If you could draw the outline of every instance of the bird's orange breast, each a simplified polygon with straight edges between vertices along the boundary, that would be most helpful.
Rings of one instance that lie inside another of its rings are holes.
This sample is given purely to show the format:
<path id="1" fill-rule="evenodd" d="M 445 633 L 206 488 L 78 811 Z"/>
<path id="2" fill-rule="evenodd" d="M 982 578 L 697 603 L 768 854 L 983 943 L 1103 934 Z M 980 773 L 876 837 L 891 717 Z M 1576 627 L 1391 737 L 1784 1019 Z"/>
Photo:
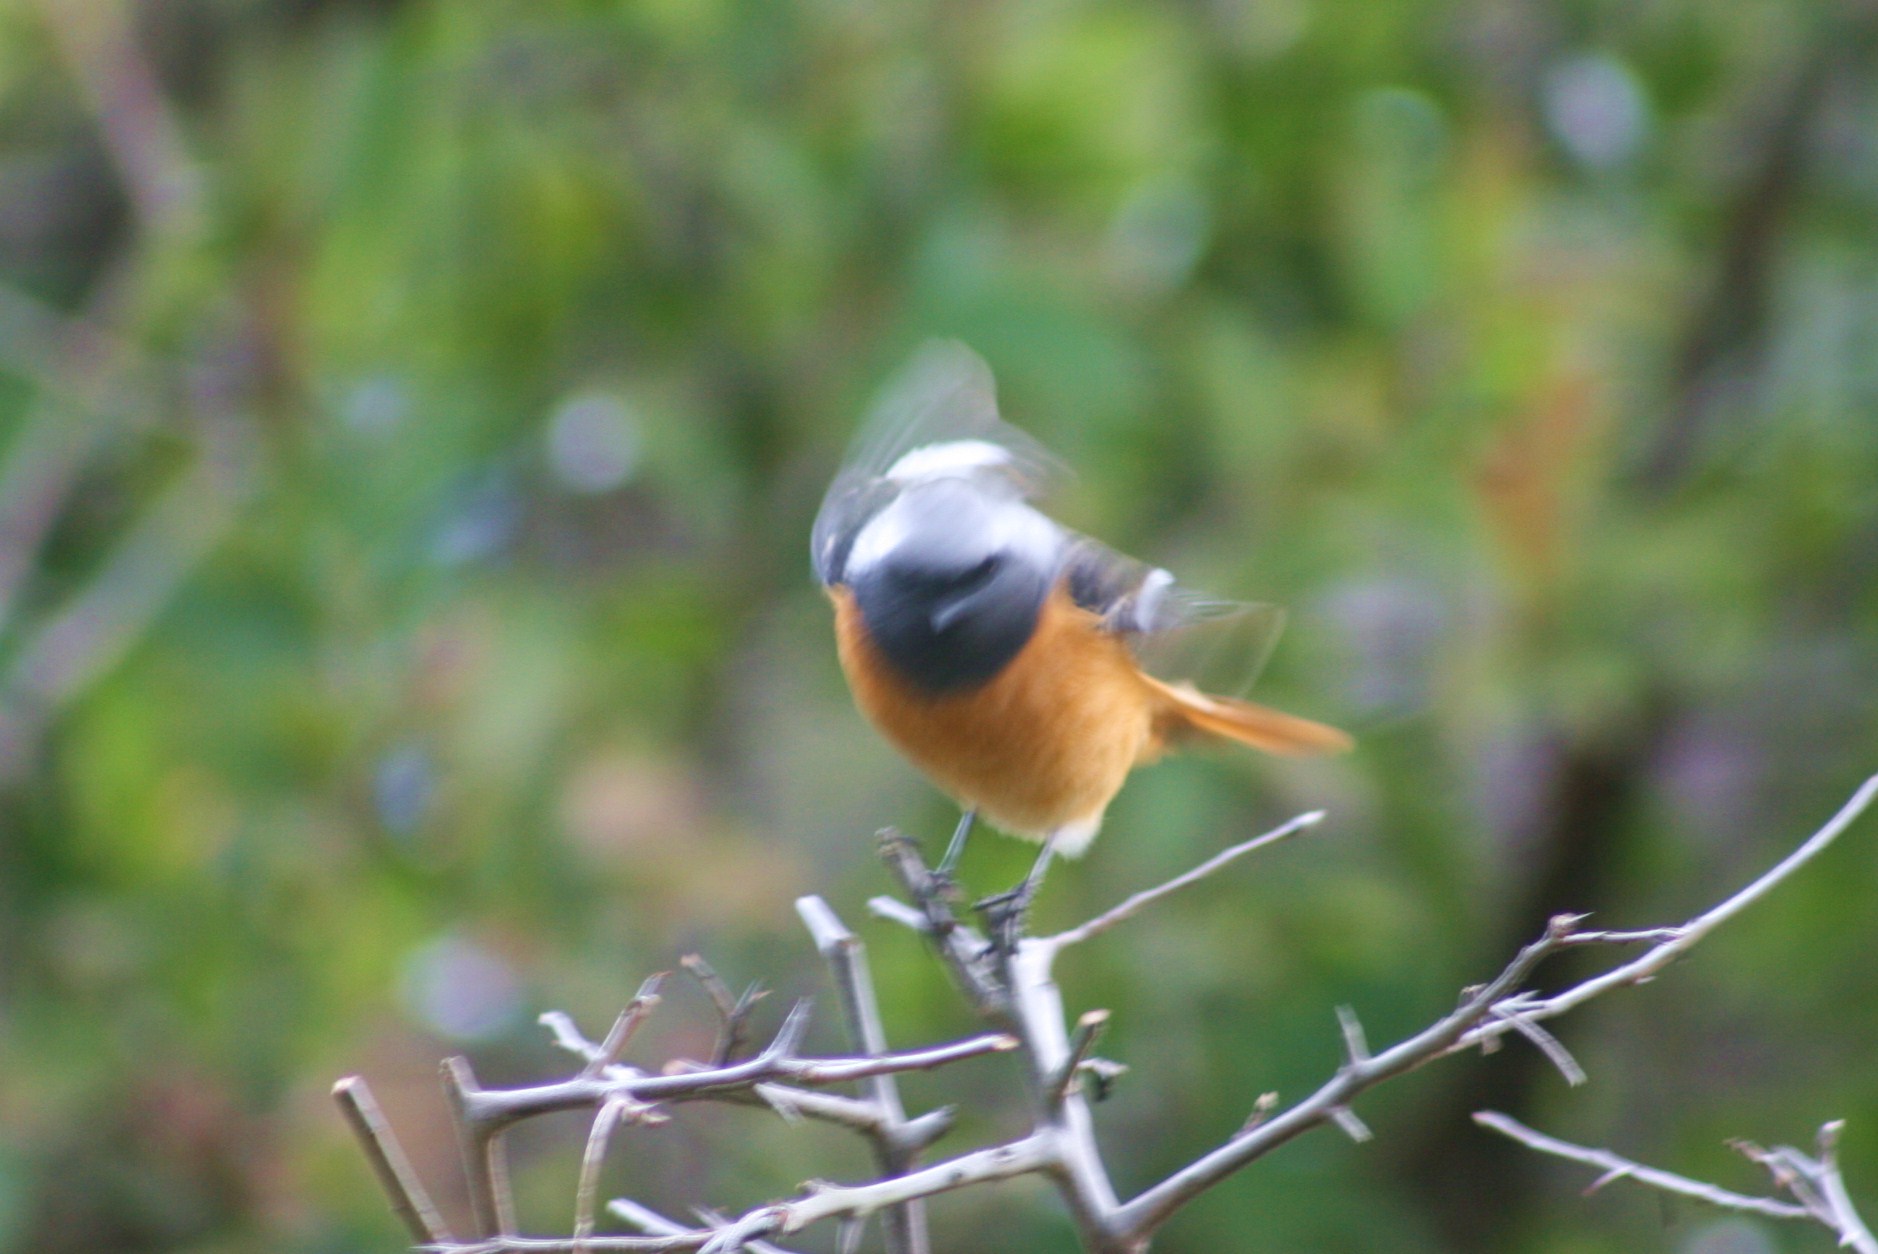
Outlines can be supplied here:
<path id="1" fill-rule="evenodd" d="M 982 686 L 961 693 L 929 694 L 899 678 L 870 640 L 850 590 L 833 586 L 839 658 L 859 708 L 912 762 L 965 807 L 976 809 L 993 824 L 1015 834 L 1040 837 L 1070 825 L 1088 825 L 1088 834 L 1133 767 L 1159 752 L 1153 714 L 1155 699 L 1124 642 L 1099 628 L 1097 616 L 1075 605 L 1061 587 L 1047 599 L 1031 639 L 1004 669 Z"/>

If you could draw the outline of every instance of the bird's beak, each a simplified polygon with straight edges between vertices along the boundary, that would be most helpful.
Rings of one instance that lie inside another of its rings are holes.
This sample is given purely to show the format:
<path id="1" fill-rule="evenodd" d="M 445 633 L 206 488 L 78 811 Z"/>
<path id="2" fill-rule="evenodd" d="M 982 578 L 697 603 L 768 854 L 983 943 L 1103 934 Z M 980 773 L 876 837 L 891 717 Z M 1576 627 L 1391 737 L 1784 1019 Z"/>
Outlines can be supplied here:
<path id="1" fill-rule="evenodd" d="M 976 596 L 969 594 L 958 598 L 934 612 L 929 620 L 935 633 L 943 633 L 970 609 Z"/>

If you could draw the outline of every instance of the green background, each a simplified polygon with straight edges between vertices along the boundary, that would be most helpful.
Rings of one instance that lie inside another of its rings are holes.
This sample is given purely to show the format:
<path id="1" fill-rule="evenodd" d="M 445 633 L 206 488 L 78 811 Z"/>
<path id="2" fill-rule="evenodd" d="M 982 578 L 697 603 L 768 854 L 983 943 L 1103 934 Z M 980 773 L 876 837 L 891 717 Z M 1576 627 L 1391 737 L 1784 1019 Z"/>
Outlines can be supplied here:
<path id="1" fill-rule="evenodd" d="M 961 337 L 995 367 L 1006 414 L 1077 468 L 1061 517 L 1221 593 L 1286 604 L 1291 623 L 1254 695 L 1355 732 L 1354 754 L 1301 765 L 1227 754 L 1170 761 L 1130 783 L 1090 857 L 1053 875 L 1038 913 L 1062 926 L 1301 809 L 1328 809 L 1321 831 L 1206 884 L 1062 962 L 1070 1003 L 1116 1012 L 1104 1050 L 1133 1069 L 1098 1116 L 1119 1188 L 1130 1194 L 1232 1133 L 1262 1091 L 1300 1098 L 1336 1067 L 1340 1002 L 1383 1044 L 1430 1022 L 1563 908 L 1629 927 L 1691 916 L 1797 843 L 1878 763 L 1878 86 L 1870 2 L 1747 0 L 1058 0 L 864 3 L 859 0 L 5 0 L 0 13 L 0 1251 L 366 1251 L 402 1243 L 326 1095 L 339 1074 L 365 1073 L 451 1213 L 462 1204 L 434 1064 L 460 1050 L 490 1084 L 562 1072 L 533 1016 L 560 1007 L 598 1033 L 646 974 L 698 949 L 735 983 L 823 996 L 816 1047 L 840 1048 L 825 982 L 790 903 L 818 891 L 867 937 L 897 1045 L 962 1035 L 970 1020 L 912 940 L 864 917 L 882 824 L 941 840 L 953 812 L 864 726 L 843 692 L 805 544 L 816 503 L 871 395 L 927 336 Z M 1823 1252 L 1824 1233 L 1727 1219 L 1621 1185 L 1583 1201 L 1587 1172 L 1539 1160 L 1467 1123 L 1479 1105 L 1730 1186 L 1760 1187 L 1723 1139 L 1800 1140 L 1842 1115 L 1852 1189 L 1878 1207 L 1878 831 L 1870 819 L 1842 847 L 1649 987 L 1616 994 L 1557 1025 L 1593 1078 L 1573 1092 L 1523 1043 L 1402 1078 L 1358 1104 L 1373 1144 L 1318 1130 L 1218 1188 L 1164 1231 L 1159 1251 Z M 671 1126 L 623 1133 L 605 1185 L 665 1209 L 744 1205 L 867 1167 L 858 1145 L 757 1112 L 684 1110 Z M 1026 1183 L 937 1202 L 940 1250 L 1072 1251 L 1070 1228 L 1046 1190 Z M 985 1060 L 907 1084 L 914 1101 L 966 1101 L 957 1149 L 1014 1131 L 1022 1106 L 1009 1065 Z M 515 1147 L 525 1220 L 566 1232 L 581 1122 L 530 1128 Z M 650 1062 L 709 1049 L 705 1002 L 677 984 L 634 1055 Z M 964 868 L 975 888 L 1014 881 L 1029 850 L 987 836 Z"/>

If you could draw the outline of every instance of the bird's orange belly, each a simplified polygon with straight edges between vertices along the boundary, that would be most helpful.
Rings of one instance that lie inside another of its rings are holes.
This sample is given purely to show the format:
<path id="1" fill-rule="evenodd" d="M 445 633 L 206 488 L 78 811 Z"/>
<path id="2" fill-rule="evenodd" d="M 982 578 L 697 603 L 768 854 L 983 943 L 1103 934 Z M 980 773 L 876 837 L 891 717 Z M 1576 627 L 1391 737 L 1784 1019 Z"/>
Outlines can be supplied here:
<path id="1" fill-rule="evenodd" d="M 1087 828 L 1076 843 L 1084 843 L 1132 767 L 1155 752 L 1149 694 L 1125 645 L 1098 628 L 1095 616 L 1075 606 L 1060 590 L 1044 607 L 1035 633 L 1015 659 L 987 684 L 963 693 L 932 696 L 899 679 L 867 640 L 849 592 L 834 588 L 839 656 L 860 710 L 920 769 L 961 804 L 1011 833 L 1038 838 L 1070 826 Z"/>

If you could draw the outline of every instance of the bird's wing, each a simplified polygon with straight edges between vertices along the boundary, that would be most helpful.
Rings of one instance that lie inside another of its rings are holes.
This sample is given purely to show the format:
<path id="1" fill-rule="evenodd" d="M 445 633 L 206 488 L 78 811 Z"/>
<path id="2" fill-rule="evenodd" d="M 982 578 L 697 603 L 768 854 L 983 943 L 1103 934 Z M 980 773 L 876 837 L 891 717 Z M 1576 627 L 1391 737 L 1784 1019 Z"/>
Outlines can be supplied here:
<path id="1" fill-rule="evenodd" d="M 843 466 L 827 491 L 812 529 L 811 554 L 816 575 L 825 584 L 841 582 L 848 551 L 861 527 L 908 483 L 949 475 L 979 479 L 1027 500 L 1035 497 L 1063 473 L 1060 465 L 1041 445 L 999 419 L 992 373 L 982 359 L 955 340 L 926 343 L 878 395 Z"/>
<path id="2" fill-rule="evenodd" d="M 1208 691 L 1229 696 L 1241 695 L 1251 687 L 1275 646 L 1285 621 L 1284 611 L 1274 604 L 1215 599 L 1178 584 L 1171 573 L 1120 553 L 1088 537 L 1072 534 L 1064 566 L 1069 595 L 1080 606 L 1100 616 L 1104 629 L 1126 638 L 1146 672 L 1165 681 L 1193 684 Z"/>

